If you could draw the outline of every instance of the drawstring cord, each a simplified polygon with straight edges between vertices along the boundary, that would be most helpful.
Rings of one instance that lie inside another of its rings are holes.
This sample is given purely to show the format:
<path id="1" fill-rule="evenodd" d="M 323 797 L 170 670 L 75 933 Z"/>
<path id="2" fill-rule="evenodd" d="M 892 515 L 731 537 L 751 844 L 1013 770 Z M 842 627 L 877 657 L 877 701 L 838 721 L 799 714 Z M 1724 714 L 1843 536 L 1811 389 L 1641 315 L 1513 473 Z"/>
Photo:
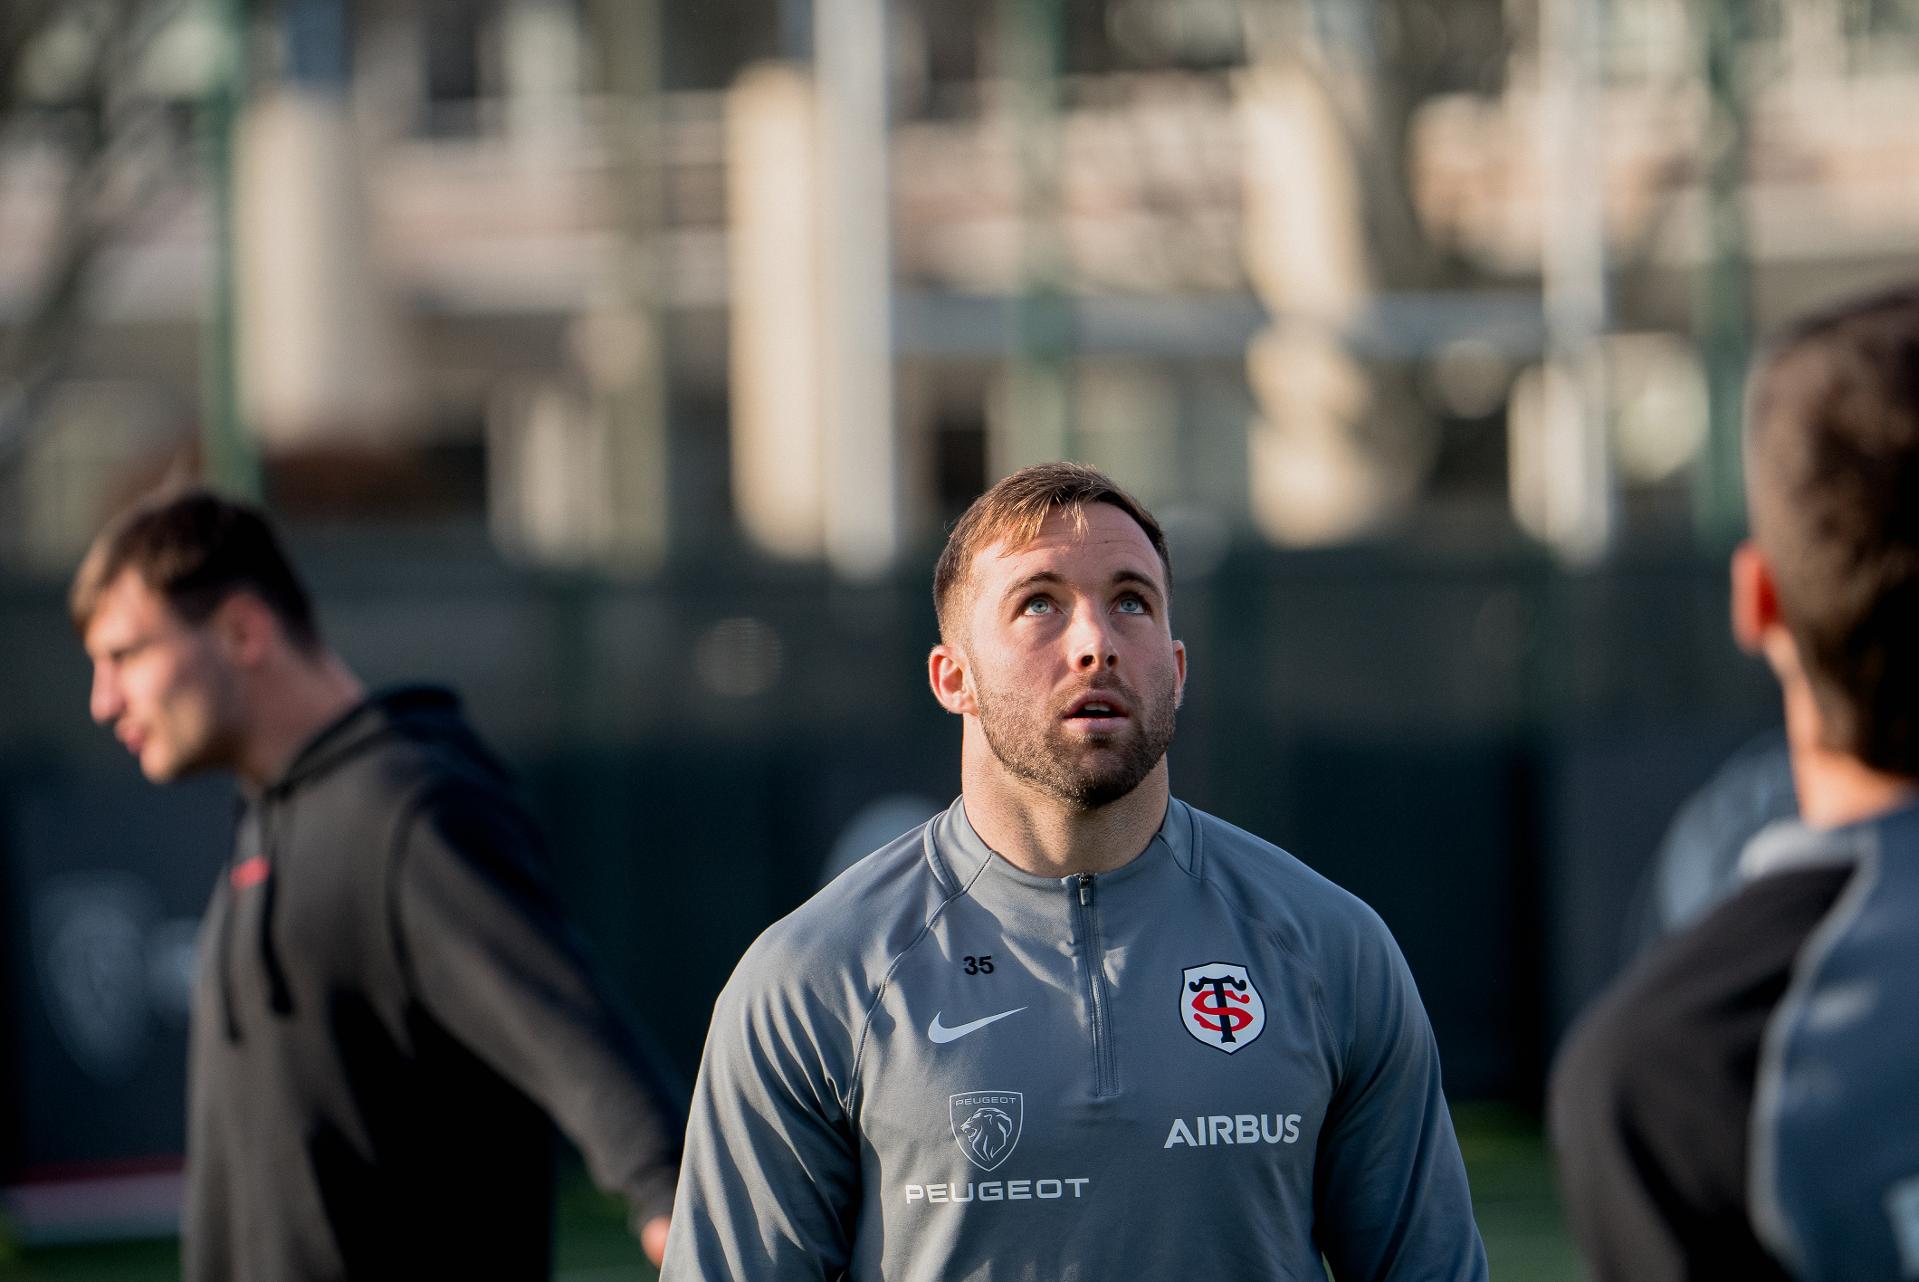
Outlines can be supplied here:
<path id="1" fill-rule="evenodd" d="M 264 880 L 259 932 L 259 951 L 262 965 L 268 979 L 270 1008 L 277 1014 L 291 1014 L 293 1007 L 291 990 L 273 938 L 273 920 L 278 888 L 285 871 L 276 858 L 278 831 L 269 829 L 274 836 L 262 842 L 268 861 L 268 874 Z M 286 817 L 290 828 L 291 814 Z"/>
<path id="2" fill-rule="evenodd" d="M 273 793 L 269 791 L 252 804 L 249 829 L 249 809 L 244 799 L 239 804 L 239 831 L 235 842 L 238 859 L 229 864 L 225 894 L 225 910 L 220 919 L 214 963 L 217 968 L 226 1041 L 236 1044 L 243 1039 L 235 988 L 233 955 L 240 891 L 256 883 L 261 887 L 258 953 L 267 979 L 270 1009 L 277 1014 L 291 1014 L 293 1007 L 291 987 L 273 938 L 273 923 L 279 881 L 284 872 L 274 858 L 282 833 L 274 825 Z M 266 875 L 243 886 L 236 879 L 234 869 L 243 867 L 256 858 L 264 864 Z"/>
<path id="3" fill-rule="evenodd" d="M 248 806 L 244 798 L 238 798 L 235 807 L 236 838 L 235 843 L 239 861 L 230 861 L 226 874 L 226 884 L 222 889 L 224 908 L 220 917 L 214 962 L 218 978 L 225 1035 L 228 1042 L 237 1043 L 241 1038 L 232 978 L 231 957 L 235 918 L 238 911 L 237 895 L 233 882 L 233 869 L 246 859 L 245 843 L 247 836 Z"/>

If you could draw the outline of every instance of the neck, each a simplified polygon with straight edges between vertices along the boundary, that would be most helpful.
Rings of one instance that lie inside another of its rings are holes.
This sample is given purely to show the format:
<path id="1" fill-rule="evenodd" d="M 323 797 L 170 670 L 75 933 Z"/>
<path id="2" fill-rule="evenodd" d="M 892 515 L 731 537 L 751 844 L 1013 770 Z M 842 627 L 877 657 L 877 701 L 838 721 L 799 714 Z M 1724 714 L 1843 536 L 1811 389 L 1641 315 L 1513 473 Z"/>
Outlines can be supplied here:
<path id="1" fill-rule="evenodd" d="M 248 696 L 247 732 L 235 767 L 240 779 L 252 789 L 261 789 L 280 778 L 305 744 L 365 697 L 364 686 L 336 655 L 324 650 L 314 657 L 290 651 L 259 673 Z"/>
<path id="2" fill-rule="evenodd" d="M 1168 768 L 1163 758 L 1132 792 L 1109 804 L 1090 811 L 1059 799 L 1010 774 L 985 744 L 982 736 L 969 725 L 963 746 L 962 783 L 967 819 L 984 843 L 1014 867 L 1030 874 L 1055 877 L 1108 872 L 1128 864 L 1143 852 L 1162 824 L 1170 796 Z"/>
<path id="3" fill-rule="evenodd" d="M 1802 819 L 1812 828 L 1831 829 L 1872 819 L 1910 803 L 1919 793 L 1919 780 L 1874 769 L 1852 755 L 1824 746 L 1822 717 L 1805 679 L 1789 680 L 1784 687 L 1789 756 Z"/>

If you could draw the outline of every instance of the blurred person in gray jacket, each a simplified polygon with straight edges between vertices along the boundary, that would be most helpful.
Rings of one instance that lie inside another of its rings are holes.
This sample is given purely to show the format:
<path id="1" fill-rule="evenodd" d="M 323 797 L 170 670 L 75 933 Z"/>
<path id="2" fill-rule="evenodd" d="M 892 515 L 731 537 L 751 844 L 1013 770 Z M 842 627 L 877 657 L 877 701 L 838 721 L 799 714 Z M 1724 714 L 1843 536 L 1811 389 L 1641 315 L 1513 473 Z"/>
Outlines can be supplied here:
<path id="1" fill-rule="evenodd" d="M 1768 825 L 1741 852 L 1738 890 L 1641 957 L 1582 1018 L 1561 1054 L 1551 1085 L 1551 1117 L 1569 1218 L 1599 1282 L 1717 1277 L 1831 1282 L 1919 1276 L 1919 1098 L 1911 1088 L 1919 1050 L 1919 652 L 1919 287 L 1839 305 L 1787 328 L 1757 364 L 1749 396 L 1744 457 L 1752 536 L 1731 557 L 1732 621 L 1739 643 L 1766 661 L 1781 687 L 1787 750 L 1801 820 Z"/>
<path id="2" fill-rule="evenodd" d="M 1709 779 L 1685 799 L 1670 822 L 1637 891 L 1625 941 L 1626 955 L 1635 955 L 1686 926 L 1738 890 L 1750 873 L 1742 857 L 1755 837 L 1775 824 L 1790 824 L 1798 814 L 1784 729 L 1775 727 L 1752 737 L 1724 760 Z"/>

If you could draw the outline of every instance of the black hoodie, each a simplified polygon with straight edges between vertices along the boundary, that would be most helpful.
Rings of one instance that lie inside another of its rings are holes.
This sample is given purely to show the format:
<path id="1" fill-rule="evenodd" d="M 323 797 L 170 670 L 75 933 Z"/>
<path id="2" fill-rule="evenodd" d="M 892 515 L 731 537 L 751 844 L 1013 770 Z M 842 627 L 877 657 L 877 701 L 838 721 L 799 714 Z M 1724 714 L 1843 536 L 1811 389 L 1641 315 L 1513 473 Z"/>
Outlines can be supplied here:
<path id="1" fill-rule="evenodd" d="M 512 795 L 506 773 L 468 727 L 451 692 L 416 686 L 373 696 L 313 738 L 278 781 L 244 804 L 233 863 L 214 891 L 203 929 L 192 1039 L 184 1264 L 186 1278 L 282 1282 L 353 1277 L 548 1277 L 555 1121 L 582 1151 L 597 1183 L 626 1197 L 635 1227 L 670 1207 L 681 1124 L 660 1077 L 608 1001 L 558 903 L 537 831 Z"/>

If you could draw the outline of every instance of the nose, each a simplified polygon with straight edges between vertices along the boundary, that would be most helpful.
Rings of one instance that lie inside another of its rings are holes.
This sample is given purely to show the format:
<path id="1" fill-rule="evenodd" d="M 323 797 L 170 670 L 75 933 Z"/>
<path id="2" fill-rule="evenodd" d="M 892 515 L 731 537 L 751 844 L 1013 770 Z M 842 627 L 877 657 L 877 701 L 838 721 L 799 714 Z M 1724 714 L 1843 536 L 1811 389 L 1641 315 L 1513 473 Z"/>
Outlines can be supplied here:
<path id="1" fill-rule="evenodd" d="M 104 663 L 95 663 L 90 693 L 89 709 L 92 719 L 98 724 L 105 725 L 111 723 L 123 708 L 124 702 L 117 682 L 109 666 Z"/>
<path id="2" fill-rule="evenodd" d="M 1070 633 L 1070 639 L 1073 667 L 1084 672 L 1116 667 L 1118 656 L 1102 612 L 1095 608 L 1079 611 Z"/>

